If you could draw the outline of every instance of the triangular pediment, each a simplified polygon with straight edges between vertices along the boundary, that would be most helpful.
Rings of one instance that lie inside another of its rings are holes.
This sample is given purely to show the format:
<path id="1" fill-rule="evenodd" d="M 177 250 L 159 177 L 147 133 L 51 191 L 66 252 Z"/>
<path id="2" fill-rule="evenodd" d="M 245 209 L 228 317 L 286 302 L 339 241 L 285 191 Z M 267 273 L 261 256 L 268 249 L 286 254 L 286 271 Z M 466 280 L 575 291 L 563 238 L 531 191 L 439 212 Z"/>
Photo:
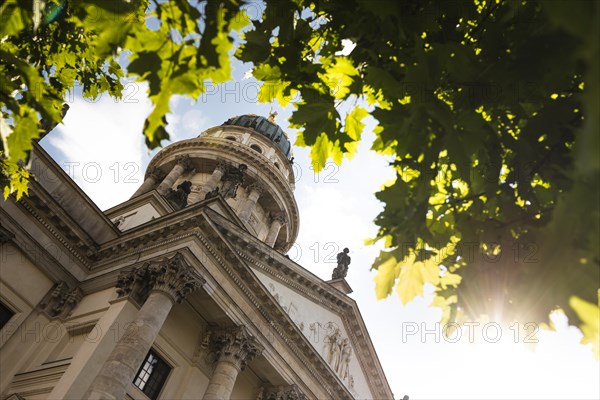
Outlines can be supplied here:
<path id="1" fill-rule="evenodd" d="M 207 216 L 213 226 L 218 230 L 220 238 L 227 242 L 227 249 L 222 253 L 235 252 L 235 260 L 230 256 L 233 263 L 244 264 L 246 274 L 251 275 L 255 281 L 255 287 L 268 294 L 271 309 L 276 309 L 286 314 L 287 319 L 295 333 L 311 346 L 313 352 L 318 353 L 318 358 L 354 398 L 393 398 L 392 394 L 356 303 L 339 289 L 322 280 L 288 258 L 263 243 L 247 232 L 237 229 L 233 223 L 212 211 L 206 211 Z"/>

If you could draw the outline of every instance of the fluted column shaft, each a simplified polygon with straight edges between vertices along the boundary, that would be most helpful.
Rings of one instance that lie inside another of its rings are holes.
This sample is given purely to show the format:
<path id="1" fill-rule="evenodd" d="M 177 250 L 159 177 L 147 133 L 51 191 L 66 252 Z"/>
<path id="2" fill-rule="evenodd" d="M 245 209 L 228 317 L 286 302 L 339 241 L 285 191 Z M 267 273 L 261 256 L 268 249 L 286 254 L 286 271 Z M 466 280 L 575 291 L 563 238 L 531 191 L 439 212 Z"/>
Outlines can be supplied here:
<path id="1" fill-rule="evenodd" d="M 219 359 L 216 366 L 208 386 L 204 395 L 203 400 L 220 400 L 229 399 L 230 397 L 238 375 L 240 371 L 239 367 L 232 362 L 223 359 Z"/>
<path id="2" fill-rule="evenodd" d="M 190 164 L 190 160 L 188 156 L 177 157 L 177 161 L 172 169 L 164 179 L 158 187 L 157 190 L 160 194 L 165 195 L 173 186 L 176 180 L 183 174 Z"/>
<path id="3" fill-rule="evenodd" d="M 132 382 L 137 372 L 156 338 L 174 303 L 183 301 L 186 296 L 201 286 L 205 282 L 185 262 L 182 255 L 178 254 L 170 259 L 147 264 L 137 269 L 122 274 L 117 285 L 119 294 L 139 299 L 149 293 L 130 328 L 118 342 L 89 388 L 84 398 L 95 400 L 120 400 L 124 398 L 128 387 Z"/>
<path id="4" fill-rule="evenodd" d="M 173 305 L 172 298 L 161 291 L 153 291 L 139 311 L 136 319 L 130 329 L 120 340 L 105 363 L 89 390 L 89 399 L 123 399 L 127 389 L 155 340 Z"/>
<path id="5" fill-rule="evenodd" d="M 238 215 L 240 219 L 244 222 L 248 221 L 251 214 L 255 207 L 260 196 L 264 190 L 261 186 L 255 184 L 248 187 L 250 192 L 246 200 L 242 206 Z"/>
<path id="6" fill-rule="evenodd" d="M 225 163 L 218 163 L 216 167 L 206 184 L 199 191 L 199 201 L 204 200 L 207 194 L 215 189 L 222 178 L 224 174 L 225 170 Z"/>

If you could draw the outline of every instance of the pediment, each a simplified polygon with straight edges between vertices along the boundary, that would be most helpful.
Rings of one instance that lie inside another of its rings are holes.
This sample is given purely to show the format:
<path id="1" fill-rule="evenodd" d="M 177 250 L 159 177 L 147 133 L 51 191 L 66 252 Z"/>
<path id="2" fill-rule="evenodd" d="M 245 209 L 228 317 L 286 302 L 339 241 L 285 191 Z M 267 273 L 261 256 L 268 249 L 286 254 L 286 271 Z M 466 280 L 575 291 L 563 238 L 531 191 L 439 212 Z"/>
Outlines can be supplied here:
<path id="1" fill-rule="evenodd" d="M 392 394 L 355 301 L 335 287 L 319 278 L 246 232 L 235 229 L 231 222 L 209 211 L 207 215 L 219 232 L 222 239 L 228 242 L 228 248 L 236 253 L 236 263 L 241 259 L 252 275 L 260 284 L 262 291 L 267 292 L 271 307 L 280 310 L 286 314 L 296 333 L 302 336 L 319 356 L 320 362 L 325 364 L 354 398 L 394 398 Z"/>

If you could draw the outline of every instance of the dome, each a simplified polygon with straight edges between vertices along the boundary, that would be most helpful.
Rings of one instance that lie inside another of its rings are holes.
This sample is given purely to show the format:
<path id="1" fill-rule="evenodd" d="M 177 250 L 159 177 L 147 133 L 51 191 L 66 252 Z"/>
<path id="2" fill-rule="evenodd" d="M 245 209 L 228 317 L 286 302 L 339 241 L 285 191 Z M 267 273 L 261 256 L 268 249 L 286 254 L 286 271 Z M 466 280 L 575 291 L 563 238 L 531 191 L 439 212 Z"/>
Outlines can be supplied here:
<path id="1" fill-rule="evenodd" d="M 249 114 L 240 116 L 232 117 L 221 125 L 232 125 L 249 128 L 273 141 L 285 155 L 289 160 L 291 157 L 291 145 L 284 131 L 276 124 L 272 122 L 267 118 L 260 116 Z"/>

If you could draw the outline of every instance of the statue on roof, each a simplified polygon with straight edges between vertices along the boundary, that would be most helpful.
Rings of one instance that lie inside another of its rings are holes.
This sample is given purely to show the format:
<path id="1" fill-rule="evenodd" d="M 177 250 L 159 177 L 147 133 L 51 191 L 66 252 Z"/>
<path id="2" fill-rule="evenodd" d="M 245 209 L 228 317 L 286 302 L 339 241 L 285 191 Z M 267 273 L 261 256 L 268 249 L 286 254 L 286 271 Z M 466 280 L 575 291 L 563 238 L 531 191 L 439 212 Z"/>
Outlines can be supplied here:
<path id="1" fill-rule="evenodd" d="M 343 252 L 338 253 L 337 258 L 337 267 L 333 270 L 332 279 L 344 279 L 347 275 L 349 265 L 351 262 L 351 258 L 348 254 L 350 249 L 344 247 Z"/>
<path id="2" fill-rule="evenodd" d="M 277 111 L 272 111 L 274 112 L 270 112 L 268 117 L 268 121 L 272 123 L 275 123 L 275 119 L 278 114 Z"/>

